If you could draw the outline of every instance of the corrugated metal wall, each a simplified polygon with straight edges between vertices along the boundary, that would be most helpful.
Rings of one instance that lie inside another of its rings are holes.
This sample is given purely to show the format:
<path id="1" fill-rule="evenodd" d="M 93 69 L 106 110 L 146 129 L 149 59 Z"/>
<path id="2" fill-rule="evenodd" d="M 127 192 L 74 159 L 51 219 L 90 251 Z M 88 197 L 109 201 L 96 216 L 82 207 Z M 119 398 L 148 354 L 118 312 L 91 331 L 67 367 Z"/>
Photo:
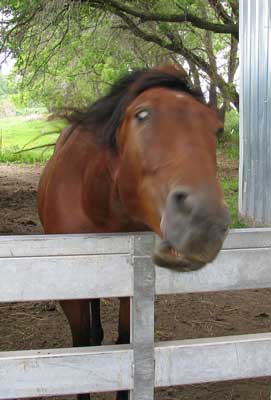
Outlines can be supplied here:
<path id="1" fill-rule="evenodd" d="M 271 224 L 271 218 L 271 0 L 240 0 L 240 119 L 240 159 L 239 182 L 239 210 L 242 215 L 253 218 L 256 222 Z"/>

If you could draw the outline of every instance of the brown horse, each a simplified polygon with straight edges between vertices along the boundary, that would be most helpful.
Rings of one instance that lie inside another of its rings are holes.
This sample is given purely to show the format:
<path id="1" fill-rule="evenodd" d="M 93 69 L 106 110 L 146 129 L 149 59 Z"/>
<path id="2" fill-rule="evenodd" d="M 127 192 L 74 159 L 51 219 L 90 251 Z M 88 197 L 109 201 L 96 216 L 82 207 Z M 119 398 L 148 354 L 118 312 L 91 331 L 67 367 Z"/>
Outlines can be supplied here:
<path id="1" fill-rule="evenodd" d="M 38 194 L 39 213 L 45 233 L 121 232 L 151 230 L 162 237 L 162 243 L 153 255 L 157 264 L 185 271 L 198 268 L 213 260 L 219 252 L 228 229 L 229 219 L 216 171 L 216 135 L 223 128 L 216 114 L 190 86 L 183 70 L 168 66 L 150 70 L 139 70 L 127 75 L 114 85 L 109 94 L 93 104 L 85 112 L 74 112 L 69 118 L 70 124 L 59 137 L 52 158 L 48 163 L 41 178 Z M 62 301 L 61 304 L 70 324 L 74 346 L 100 345 L 103 337 L 100 315 L 100 300 L 91 300 L 92 324 L 90 320 L 89 300 Z M 118 343 L 130 343 L 129 299 L 120 299 L 119 328 Z M 127 398 L 127 393 L 119 392 L 118 399 Z M 78 399 L 89 399 L 89 395 L 81 394 Z"/>

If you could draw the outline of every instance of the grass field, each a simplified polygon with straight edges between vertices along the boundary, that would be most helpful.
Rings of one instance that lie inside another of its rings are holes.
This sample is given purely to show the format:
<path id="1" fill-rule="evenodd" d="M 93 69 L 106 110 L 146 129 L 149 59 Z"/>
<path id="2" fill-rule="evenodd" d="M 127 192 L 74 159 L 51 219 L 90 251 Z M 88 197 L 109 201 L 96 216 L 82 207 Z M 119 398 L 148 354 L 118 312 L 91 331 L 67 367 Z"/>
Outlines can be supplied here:
<path id="1" fill-rule="evenodd" d="M 64 122 L 60 120 L 47 121 L 45 117 L 40 119 L 31 119 L 34 117 L 28 116 L 17 116 L 13 117 L 0 119 L 0 162 L 34 163 L 39 162 L 44 162 L 51 156 L 52 148 L 44 148 L 20 152 L 23 150 L 37 146 L 41 146 L 50 143 L 54 143 L 58 137 L 58 133 L 64 128 Z"/>
<path id="2" fill-rule="evenodd" d="M 55 142 L 59 132 L 64 128 L 64 122 L 60 120 L 54 121 L 47 121 L 46 118 L 32 120 L 25 116 L 19 116 L 10 118 L 0 119 L 0 162 L 5 163 L 43 163 L 50 158 L 53 148 L 45 149 L 37 149 L 24 152 L 19 152 L 24 149 Z M 224 191 L 227 204 L 229 205 L 231 217 L 231 227 L 246 227 L 245 223 L 238 218 L 238 146 L 236 141 L 225 143 L 220 143 L 217 152 L 218 156 L 219 172 Z"/>

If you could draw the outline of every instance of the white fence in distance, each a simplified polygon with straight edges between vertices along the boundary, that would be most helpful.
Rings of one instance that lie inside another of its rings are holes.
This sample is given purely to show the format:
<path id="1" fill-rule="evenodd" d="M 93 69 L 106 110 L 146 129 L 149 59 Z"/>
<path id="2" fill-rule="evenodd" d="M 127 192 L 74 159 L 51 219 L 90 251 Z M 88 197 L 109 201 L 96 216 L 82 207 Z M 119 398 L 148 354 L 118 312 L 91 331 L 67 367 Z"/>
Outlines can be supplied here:
<path id="1" fill-rule="evenodd" d="M 152 400 L 154 387 L 159 387 L 267 376 L 271 376 L 271 334 L 267 333 L 216 338 L 171 341 L 154 343 L 154 295 L 161 294 L 263 288 L 271 287 L 271 228 L 236 230 L 231 231 L 218 258 L 202 270 L 186 273 L 180 273 L 153 266 L 149 256 L 156 240 L 153 234 L 15 236 L 0 237 L 0 302 L 50 300 L 128 296 L 132 298 L 132 339 L 130 345 L 105 346 L 73 349 L 59 349 L 0 352 L 0 399 L 25 398 L 105 391 L 131 390 L 133 399 Z"/>

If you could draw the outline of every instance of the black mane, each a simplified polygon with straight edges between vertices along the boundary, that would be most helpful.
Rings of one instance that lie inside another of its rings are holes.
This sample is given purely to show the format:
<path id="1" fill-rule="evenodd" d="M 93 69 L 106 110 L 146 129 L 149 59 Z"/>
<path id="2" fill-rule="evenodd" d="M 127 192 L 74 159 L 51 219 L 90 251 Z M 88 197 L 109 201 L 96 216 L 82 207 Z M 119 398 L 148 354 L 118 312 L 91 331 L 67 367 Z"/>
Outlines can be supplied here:
<path id="1" fill-rule="evenodd" d="M 116 138 L 116 132 L 122 121 L 125 110 L 129 103 L 137 97 L 141 93 L 148 89 L 156 87 L 165 87 L 187 92 L 200 101 L 205 102 L 199 93 L 191 87 L 186 76 L 181 72 L 173 74 L 159 70 L 154 70 L 140 69 L 132 72 L 124 76 L 113 85 L 109 93 L 91 105 L 85 111 L 75 111 L 70 115 L 65 118 L 76 126 L 80 126 L 93 134 L 101 145 L 111 149 L 113 151 L 117 151 Z"/>

